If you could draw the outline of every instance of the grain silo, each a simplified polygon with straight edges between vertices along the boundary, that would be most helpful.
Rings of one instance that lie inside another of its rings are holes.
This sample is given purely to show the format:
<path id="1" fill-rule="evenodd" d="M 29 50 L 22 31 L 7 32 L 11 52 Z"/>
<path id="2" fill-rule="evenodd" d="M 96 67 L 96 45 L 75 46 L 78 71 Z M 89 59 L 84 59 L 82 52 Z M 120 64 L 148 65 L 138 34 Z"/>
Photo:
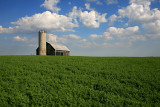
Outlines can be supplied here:
<path id="1" fill-rule="evenodd" d="M 39 55 L 46 55 L 46 32 L 44 30 L 40 30 L 39 33 Z"/>
<path id="2" fill-rule="evenodd" d="M 36 54 L 39 55 L 47 55 L 62 56 L 70 56 L 70 50 L 64 45 L 56 43 L 52 43 L 46 42 L 46 32 L 44 30 L 40 30 L 39 33 L 39 46 L 36 50 Z"/>

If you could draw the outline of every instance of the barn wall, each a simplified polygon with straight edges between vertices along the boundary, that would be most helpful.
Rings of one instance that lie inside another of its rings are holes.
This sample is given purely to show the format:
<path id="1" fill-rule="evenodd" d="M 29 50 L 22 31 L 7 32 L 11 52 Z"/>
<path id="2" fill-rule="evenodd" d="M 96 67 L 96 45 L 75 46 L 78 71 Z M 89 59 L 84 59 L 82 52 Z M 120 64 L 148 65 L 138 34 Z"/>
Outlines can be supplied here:
<path id="1" fill-rule="evenodd" d="M 57 50 L 56 51 L 56 56 L 70 56 L 70 52 L 69 51 Z"/>
<path id="2" fill-rule="evenodd" d="M 64 56 L 70 56 L 70 52 L 69 51 L 65 51 L 64 54 Z"/>
<path id="3" fill-rule="evenodd" d="M 55 49 L 47 42 L 46 41 L 47 54 L 48 55 L 55 55 Z"/>
<path id="4" fill-rule="evenodd" d="M 56 56 L 64 56 L 64 54 L 65 52 L 61 50 L 56 50 Z"/>
<path id="5" fill-rule="evenodd" d="M 67 51 L 66 54 L 66 56 L 70 56 L 70 51 Z"/>

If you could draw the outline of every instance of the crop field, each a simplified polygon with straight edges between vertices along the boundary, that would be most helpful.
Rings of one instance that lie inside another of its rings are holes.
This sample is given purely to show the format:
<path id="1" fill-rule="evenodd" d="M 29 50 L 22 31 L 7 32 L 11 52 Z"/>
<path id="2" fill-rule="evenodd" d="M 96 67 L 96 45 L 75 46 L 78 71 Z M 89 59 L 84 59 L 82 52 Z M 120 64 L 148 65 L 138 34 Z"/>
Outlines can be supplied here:
<path id="1" fill-rule="evenodd" d="M 0 107 L 24 106 L 49 106 L 62 107 L 69 106 L 78 107 L 76 106 L 85 107 L 97 107 L 114 106 L 118 107 L 125 106 L 151 106 L 156 107 L 160 106 L 160 57 L 85 57 L 71 56 L 67 57 L 63 56 L 0 56 Z"/>

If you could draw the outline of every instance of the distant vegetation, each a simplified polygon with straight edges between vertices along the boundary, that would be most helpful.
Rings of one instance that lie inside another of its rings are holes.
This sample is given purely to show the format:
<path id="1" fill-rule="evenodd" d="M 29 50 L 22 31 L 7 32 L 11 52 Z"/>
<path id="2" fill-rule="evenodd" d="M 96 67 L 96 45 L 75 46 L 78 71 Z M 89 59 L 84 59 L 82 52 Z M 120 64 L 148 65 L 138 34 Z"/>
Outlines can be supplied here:
<path id="1" fill-rule="evenodd" d="M 88 107 L 115 106 L 154 106 L 160 106 L 160 57 L 79 57 L 41 56 L 0 56 L 0 107 L 7 106 L 62 106 L 60 107 L 69 106 L 75 106 L 73 107 L 82 106 Z"/>

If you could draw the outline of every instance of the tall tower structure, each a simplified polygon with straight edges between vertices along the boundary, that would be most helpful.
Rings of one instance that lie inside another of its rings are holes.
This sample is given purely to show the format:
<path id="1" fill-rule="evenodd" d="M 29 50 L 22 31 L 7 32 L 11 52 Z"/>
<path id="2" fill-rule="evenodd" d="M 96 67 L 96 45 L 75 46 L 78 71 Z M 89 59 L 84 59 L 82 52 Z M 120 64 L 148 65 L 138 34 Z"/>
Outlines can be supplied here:
<path id="1" fill-rule="evenodd" d="M 44 30 L 40 30 L 39 33 L 39 55 L 46 55 L 46 32 Z"/>

